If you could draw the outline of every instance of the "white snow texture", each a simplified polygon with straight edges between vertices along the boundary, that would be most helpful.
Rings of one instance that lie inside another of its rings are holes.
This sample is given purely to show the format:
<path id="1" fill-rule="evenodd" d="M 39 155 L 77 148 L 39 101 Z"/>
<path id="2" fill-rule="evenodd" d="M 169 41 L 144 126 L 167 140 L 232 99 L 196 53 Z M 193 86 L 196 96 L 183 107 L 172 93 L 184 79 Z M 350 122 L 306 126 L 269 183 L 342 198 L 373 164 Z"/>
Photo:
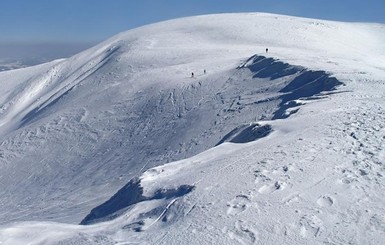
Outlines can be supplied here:
<path id="1" fill-rule="evenodd" d="M 0 72 L 0 245 L 38 244 L 382 244 L 385 238 L 385 111 L 385 25 L 370 23 L 346 23 L 259 13 L 198 16 L 167 21 L 127 31 L 73 57 L 23 69 Z"/>

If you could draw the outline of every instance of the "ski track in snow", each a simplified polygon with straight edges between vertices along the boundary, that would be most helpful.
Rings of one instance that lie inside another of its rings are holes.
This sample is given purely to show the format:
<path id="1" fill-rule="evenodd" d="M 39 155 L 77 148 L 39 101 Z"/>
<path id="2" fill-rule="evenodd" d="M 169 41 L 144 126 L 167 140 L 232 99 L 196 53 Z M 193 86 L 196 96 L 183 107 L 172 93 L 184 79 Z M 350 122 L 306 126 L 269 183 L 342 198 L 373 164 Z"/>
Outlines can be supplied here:
<path id="1" fill-rule="evenodd" d="M 385 27 L 379 24 L 343 23 L 255 13 L 202 16 L 164 22 L 128 31 L 70 58 L 28 68 L 0 73 L 0 185 L 0 244 L 191 244 L 381 244 L 385 237 L 384 179 L 385 169 L 385 102 Z M 76 225 L 89 214 L 89 225 Z M 267 24 L 270 28 L 269 33 L 263 29 Z M 270 51 L 262 54 L 267 46 Z"/>

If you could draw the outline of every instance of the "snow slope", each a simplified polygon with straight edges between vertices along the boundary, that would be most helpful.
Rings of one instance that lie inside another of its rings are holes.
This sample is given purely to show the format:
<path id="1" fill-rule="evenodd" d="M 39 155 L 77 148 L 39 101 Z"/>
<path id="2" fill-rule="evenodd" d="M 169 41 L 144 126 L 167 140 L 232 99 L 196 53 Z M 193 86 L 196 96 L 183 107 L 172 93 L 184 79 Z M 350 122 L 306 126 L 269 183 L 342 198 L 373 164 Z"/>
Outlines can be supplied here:
<path id="1" fill-rule="evenodd" d="M 382 196 L 385 152 L 382 148 L 385 138 L 384 123 L 385 25 L 364 23 L 344 23 L 258 13 L 199 16 L 167 21 L 124 32 L 92 48 L 70 58 L 19 70 L 0 73 L 0 182 L 2 186 L 0 190 L 0 244 L 109 244 L 144 243 L 175 244 L 192 243 L 235 244 L 299 244 L 320 243 L 343 244 L 379 244 L 385 237 L 385 219 Z M 86 226 L 74 225 L 82 221 Z M 270 53 L 263 53 L 267 46 Z"/>

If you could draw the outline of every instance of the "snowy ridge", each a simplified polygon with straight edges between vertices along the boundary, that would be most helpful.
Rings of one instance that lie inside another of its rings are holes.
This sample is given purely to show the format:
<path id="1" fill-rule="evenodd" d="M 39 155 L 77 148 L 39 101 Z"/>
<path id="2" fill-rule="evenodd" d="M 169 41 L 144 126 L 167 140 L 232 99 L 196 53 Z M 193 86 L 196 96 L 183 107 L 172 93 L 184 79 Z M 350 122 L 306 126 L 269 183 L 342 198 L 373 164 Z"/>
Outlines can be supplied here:
<path id="1" fill-rule="evenodd" d="M 31 78 L 20 84 L 13 91 L 17 93 L 12 93 L 6 97 L 7 104 L 6 102 L 2 107 L 2 119 L 0 125 L 3 126 L 10 121 L 14 124 L 18 121 L 25 124 L 30 118 L 35 117 L 37 113 L 52 104 L 73 89 L 77 85 L 106 63 L 115 51 L 111 49 L 106 52 L 100 54 L 96 53 L 91 56 L 90 60 L 82 61 L 82 63 L 71 60 L 66 62 L 61 62 L 51 67 L 46 71 Z M 70 62 L 71 66 L 67 65 Z"/>
<path id="2" fill-rule="evenodd" d="M 385 141 L 384 121 L 385 33 L 383 24 L 342 23 L 257 13 L 201 16 L 158 23 L 122 33 L 73 57 L 34 67 L 0 73 L 0 83 L 5 88 L 0 91 L 1 120 L 0 133 L 0 181 L 1 185 L 0 240 L 3 244 L 117 244 L 135 243 L 164 244 L 202 243 L 227 244 L 287 244 L 332 243 L 377 244 L 385 237 L 385 221 L 382 196 L 376 193 L 382 190 L 385 153 L 381 146 Z M 78 223 L 82 221 L 82 225 L 71 225 L 57 222 Z"/>

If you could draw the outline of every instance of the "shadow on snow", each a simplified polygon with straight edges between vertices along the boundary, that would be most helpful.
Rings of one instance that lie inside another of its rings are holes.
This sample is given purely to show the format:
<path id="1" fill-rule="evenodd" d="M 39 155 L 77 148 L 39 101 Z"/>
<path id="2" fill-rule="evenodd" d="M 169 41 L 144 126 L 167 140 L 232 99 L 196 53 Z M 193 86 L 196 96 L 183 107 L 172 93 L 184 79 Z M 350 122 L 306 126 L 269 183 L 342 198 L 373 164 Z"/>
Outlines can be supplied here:
<path id="1" fill-rule="evenodd" d="M 180 197 L 186 195 L 194 189 L 194 186 L 182 185 L 176 188 L 172 189 L 160 189 L 156 191 L 153 195 L 149 197 L 143 196 L 143 189 L 140 184 L 140 180 L 138 178 L 134 178 L 127 184 L 122 188 L 112 197 L 107 201 L 99 206 L 95 208 L 81 221 L 80 225 L 87 225 L 99 222 L 113 219 L 117 217 L 125 211 L 131 206 L 141 202 L 146 201 L 161 199 L 170 199 Z"/>
<path id="2" fill-rule="evenodd" d="M 270 84 L 274 84 L 280 82 L 281 85 L 277 89 L 278 96 L 273 97 L 251 103 L 251 106 L 262 103 L 266 103 L 272 100 L 278 100 L 278 107 L 271 116 L 271 120 L 287 118 L 298 111 L 301 104 L 298 100 L 319 99 L 319 96 L 324 92 L 335 90 L 338 85 L 344 84 L 324 71 L 318 71 L 308 70 L 299 66 L 294 66 L 268 57 L 254 55 L 247 60 L 244 64 L 237 68 L 241 73 L 247 69 L 252 72 L 252 80 L 258 82 L 267 79 Z M 167 199 L 179 197 L 189 193 L 195 188 L 186 184 L 174 189 L 165 189 L 156 191 L 151 197 L 147 197 L 143 196 L 143 189 L 138 178 L 132 180 L 115 194 L 112 198 L 94 209 L 82 220 L 80 224 L 85 225 L 113 219 L 120 215 L 133 205 L 145 201 L 159 199 Z M 254 122 L 247 124 L 243 124 L 235 128 L 221 139 L 216 145 L 226 142 L 241 143 L 251 142 L 267 136 L 272 132 L 272 126 L 267 124 L 263 125 Z M 241 87 L 242 81 L 234 81 Z"/>
<path id="3" fill-rule="evenodd" d="M 324 71 L 318 71 L 308 70 L 302 67 L 290 65 L 281 61 L 261 56 L 254 55 L 247 60 L 245 64 L 240 66 L 238 69 L 248 68 L 253 74 L 253 78 L 269 78 L 272 82 L 277 79 L 288 77 L 288 84 L 279 91 L 282 94 L 279 98 L 281 102 L 272 119 L 280 119 L 287 118 L 291 113 L 287 113 L 287 109 L 288 109 L 299 105 L 294 100 L 303 99 L 301 100 L 311 99 L 312 96 L 318 95 L 324 92 L 335 90 L 337 86 L 344 84 Z M 292 75 L 295 75 L 293 80 Z"/>

